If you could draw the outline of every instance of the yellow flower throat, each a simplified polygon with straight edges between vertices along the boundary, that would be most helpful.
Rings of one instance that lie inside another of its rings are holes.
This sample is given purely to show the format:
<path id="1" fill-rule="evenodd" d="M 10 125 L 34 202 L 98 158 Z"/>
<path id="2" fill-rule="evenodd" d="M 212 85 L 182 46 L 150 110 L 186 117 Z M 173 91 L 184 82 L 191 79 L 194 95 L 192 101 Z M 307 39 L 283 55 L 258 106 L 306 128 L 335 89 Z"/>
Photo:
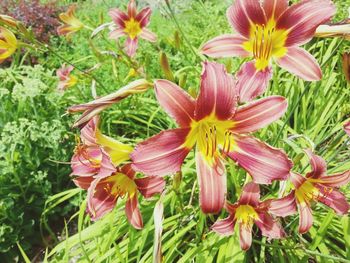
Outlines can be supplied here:
<path id="1" fill-rule="evenodd" d="M 131 19 L 125 22 L 125 26 L 124 31 L 131 39 L 135 39 L 141 32 L 142 31 L 140 23 L 133 18 L 131 18 Z"/>

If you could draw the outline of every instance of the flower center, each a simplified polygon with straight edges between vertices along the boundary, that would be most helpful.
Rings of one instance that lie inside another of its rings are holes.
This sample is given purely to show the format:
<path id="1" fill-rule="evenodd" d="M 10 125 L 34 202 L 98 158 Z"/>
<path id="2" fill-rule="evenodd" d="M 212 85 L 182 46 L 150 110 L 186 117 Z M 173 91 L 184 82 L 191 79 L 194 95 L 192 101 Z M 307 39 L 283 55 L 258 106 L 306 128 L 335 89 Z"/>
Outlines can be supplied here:
<path id="1" fill-rule="evenodd" d="M 237 207 L 235 213 L 235 218 L 238 222 L 249 226 L 253 225 L 254 221 L 258 219 L 259 218 L 258 214 L 252 206 L 248 205 L 241 205 Z"/>
<path id="2" fill-rule="evenodd" d="M 128 34 L 131 39 L 135 39 L 141 32 L 142 30 L 139 22 L 137 21 L 133 18 L 131 18 L 131 19 L 125 22 L 125 26 L 124 31 L 127 35 Z"/>
<path id="3" fill-rule="evenodd" d="M 287 34 L 287 30 L 276 30 L 276 23 L 274 20 L 270 20 L 266 25 L 260 25 L 256 24 L 251 26 L 250 35 L 250 39 L 246 42 L 243 45 L 246 50 L 251 53 L 256 61 L 255 66 L 257 70 L 263 70 L 269 66 L 270 61 L 273 56 L 277 57 L 281 57 L 285 55 L 287 50 L 284 45 L 286 40 Z"/>
<path id="4" fill-rule="evenodd" d="M 131 198 L 135 195 L 135 194 L 137 190 L 137 187 L 135 182 L 126 175 L 122 173 L 117 173 L 113 175 L 104 179 L 105 185 L 104 190 L 108 193 L 116 198 L 120 197 L 124 197 L 127 193 L 130 199 Z"/>
<path id="5" fill-rule="evenodd" d="M 299 203 L 310 203 L 310 201 L 315 200 L 317 200 L 320 196 L 321 195 L 320 190 L 316 187 L 315 187 L 313 183 L 307 180 L 297 189 L 295 191 L 296 196 Z"/>

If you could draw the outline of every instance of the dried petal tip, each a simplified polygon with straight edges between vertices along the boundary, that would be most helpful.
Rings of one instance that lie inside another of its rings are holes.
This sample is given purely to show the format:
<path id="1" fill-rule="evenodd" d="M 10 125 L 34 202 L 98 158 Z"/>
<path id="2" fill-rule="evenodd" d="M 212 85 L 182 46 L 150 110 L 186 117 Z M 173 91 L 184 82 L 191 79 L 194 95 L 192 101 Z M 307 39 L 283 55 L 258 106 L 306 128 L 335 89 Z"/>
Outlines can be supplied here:
<path id="1" fill-rule="evenodd" d="M 349 52 L 345 52 L 342 57 L 342 61 L 343 71 L 346 79 L 349 84 L 350 84 L 350 54 Z"/>

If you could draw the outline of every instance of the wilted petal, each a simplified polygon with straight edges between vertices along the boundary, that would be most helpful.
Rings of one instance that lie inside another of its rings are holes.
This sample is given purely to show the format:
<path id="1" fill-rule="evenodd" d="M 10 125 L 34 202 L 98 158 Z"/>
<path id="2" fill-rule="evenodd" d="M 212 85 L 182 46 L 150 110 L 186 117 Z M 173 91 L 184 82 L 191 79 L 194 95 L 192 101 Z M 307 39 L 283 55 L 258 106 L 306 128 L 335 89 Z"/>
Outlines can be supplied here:
<path id="1" fill-rule="evenodd" d="M 323 176 L 319 178 L 320 183 L 328 187 L 334 187 L 338 188 L 349 183 L 350 181 L 350 171 L 344 171 L 346 172 L 331 175 L 327 176 Z"/>
<path id="2" fill-rule="evenodd" d="M 241 223 L 239 223 L 239 227 L 240 243 L 241 249 L 245 251 L 249 249 L 251 245 L 252 241 L 252 226 Z"/>
<path id="3" fill-rule="evenodd" d="M 125 26 L 125 21 L 129 20 L 128 19 L 128 15 L 125 13 L 116 8 L 114 9 L 112 9 L 108 12 L 112 19 L 119 27 L 124 28 Z"/>
<path id="4" fill-rule="evenodd" d="M 151 42 L 155 42 L 157 41 L 157 37 L 155 33 L 152 32 L 146 28 L 143 28 L 141 33 L 140 36 L 142 38 L 146 40 Z"/>
<path id="5" fill-rule="evenodd" d="M 291 169 L 293 165 L 285 153 L 281 150 L 270 146 L 253 137 L 234 134 L 234 139 L 236 146 L 232 152 L 228 153 L 229 157 L 234 160 L 252 176 L 254 182 L 260 184 L 270 184 L 274 180 L 285 180 L 289 177 Z"/>
<path id="6" fill-rule="evenodd" d="M 269 199 L 270 203 L 269 212 L 274 215 L 284 217 L 297 213 L 297 207 L 295 197 L 295 191 L 292 191 L 291 193 L 286 196 L 282 198 L 270 200 Z"/>
<path id="7" fill-rule="evenodd" d="M 235 223 L 234 216 L 230 215 L 230 216 L 224 219 L 216 221 L 212 226 L 211 229 L 215 232 L 219 234 L 224 236 L 231 235 L 234 233 L 234 229 Z"/>
<path id="8" fill-rule="evenodd" d="M 155 92 L 158 100 L 160 104 L 171 117 L 175 119 L 178 124 L 182 127 L 189 127 L 191 123 L 194 119 L 194 115 L 196 103 L 194 99 L 187 93 L 181 88 L 175 84 L 169 81 L 165 80 L 156 80 L 155 83 Z"/>
<path id="9" fill-rule="evenodd" d="M 249 205 L 255 207 L 259 204 L 260 198 L 260 192 L 259 185 L 252 182 L 245 184 L 242 190 L 241 197 L 240 195 L 239 203 L 245 205 Z"/>
<path id="10" fill-rule="evenodd" d="M 312 150 L 307 149 L 305 151 L 309 158 L 312 169 L 312 171 L 307 174 L 306 177 L 317 178 L 318 178 L 326 174 L 327 170 L 327 165 L 325 161 L 322 157 L 317 155 L 312 152 Z"/>
<path id="11" fill-rule="evenodd" d="M 133 39 L 132 39 L 129 37 L 128 37 L 125 44 L 126 46 L 126 52 L 129 57 L 133 57 L 136 53 L 136 52 L 138 45 L 138 39 L 137 37 Z"/>
<path id="12" fill-rule="evenodd" d="M 201 78 L 201 82 L 200 93 L 197 100 L 196 113 L 196 119 L 200 120 L 204 118 L 213 114 L 220 120 L 226 120 L 232 117 L 235 111 L 236 107 L 237 100 L 236 96 L 235 83 L 233 77 L 226 72 L 224 65 L 212 62 L 203 62 L 203 70 Z"/>
<path id="13" fill-rule="evenodd" d="M 329 0 L 305 0 L 293 5 L 284 12 L 280 17 L 277 22 L 277 29 L 286 29 L 289 31 L 287 39 L 285 44 L 288 46 L 301 45 L 308 42 L 313 36 L 318 26 L 330 20 L 336 12 L 335 5 Z"/>
<path id="14" fill-rule="evenodd" d="M 236 112 L 233 118 L 234 126 L 231 130 L 237 133 L 246 133 L 253 132 L 268 125 L 282 117 L 285 113 L 287 109 L 288 105 L 287 101 L 284 97 L 278 96 L 271 96 L 253 102 L 244 106 L 239 107 Z"/>
<path id="15" fill-rule="evenodd" d="M 298 47 L 289 47 L 287 53 L 283 57 L 276 59 L 278 65 L 291 73 L 296 75 L 301 78 L 308 81 L 319 81 L 322 77 L 322 72 L 320 67 L 316 59 L 309 53 L 303 49 Z"/>
<path id="16" fill-rule="evenodd" d="M 245 62 L 237 74 L 237 86 L 239 98 L 239 102 L 248 102 L 254 99 L 264 93 L 268 85 L 269 81 L 272 77 L 272 69 L 270 66 L 263 70 L 257 70 L 255 66 L 255 61 Z"/>
<path id="17" fill-rule="evenodd" d="M 196 151 L 196 163 L 197 175 L 199 184 L 200 200 L 200 205 L 203 213 L 219 213 L 224 206 L 227 188 L 226 185 L 226 173 L 224 165 L 220 159 L 213 160 L 212 159 L 213 163 L 208 163 L 205 156 L 202 155 L 200 151 Z"/>
<path id="18" fill-rule="evenodd" d="M 133 166 L 134 169 L 148 175 L 168 175 L 180 171 L 183 162 L 190 150 L 183 145 L 190 129 L 175 129 L 173 130 L 164 131 L 137 145 L 134 151 L 131 155 Z"/>
<path id="19" fill-rule="evenodd" d="M 284 12 L 288 7 L 288 0 L 263 0 L 263 7 L 268 21 L 271 18 L 275 19 L 275 20 L 279 18 L 281 14 L 285 13 Z"/>
<path id="20" fill-rule="evenodd" d="M 139 211 L 137 195 L 136 193 L 135 195 L 127 200 L 125 206 L 125 210 L 128 220 L 133 227 L 137 229 L 142 229 L 143 227 L 143 222 L 140 210 Z"/>
<path id="21" fill-rule="evenodd" d="M 299 212 L 299 233 L 303 234 L 307 232 L 311 227 L 313 223 L 313 220 L 312 211 L 310 207 L 310 206 L 305 203 L 301 204 L 298 204 Z"/>
<path id="22" fill-rule="evenodd" d="M 285 233 L 283 229 L 280 224 L 269 215 L 270 214 L 265 213 L 261 213 L 260 215 L 259 213 L 259 219 L 255 221 L 255 224 L 259 227 L 262 232 L 262 235 L 270 238 L 277 239 L 281 238 L 285 236 Z"/>
<path id="23" fill-rule="evenodd" d="M 229 21 L 231 25 L 238 33 L 247 38 L 251 37 L 250 36 L 250 31 L 252 24 L 258 24 L 262 25 L 266 24 L 266 18 L 260 2 L 255 0 L 236 0 L 233 4 L 227 11 L 227 16 Z"/>
<path id="24" fill-rule="evenodd" d="M 328 189 L 323 187 L 319 185 L 318 187 L 323 195 L 319 198 L 319 201 L 323 203 L 333 209 L 336 213 L 340 215 L 344 215 L 348 213 L 350 206 L 345 196 L 340 192 L 334 189 Z"/>
<path id="25" fill-rule="evenodd" d="M 246 51 L 243 47 L 243 42 L 247 41 L 247 39 L 239 35 L 227 34 L 225 34 L 217 37 L 209 41 L 202 47 L 201 52 L 205 55 L 215 58 L 228 57 L 237 57 L 235 56 L 244 57 L 249 56 L 249 52 Z"/>
<path id="26" fill-rule="evenodd" d="M 139 191 L 144 197 L 149 198 L 156 194 L 161 193 L 164 189 L 165 185 L 165 181 L 163 178 L 156 176 L 147 176 L 149 177 L 139 178 L 135 179 L 135 182 Z"/>

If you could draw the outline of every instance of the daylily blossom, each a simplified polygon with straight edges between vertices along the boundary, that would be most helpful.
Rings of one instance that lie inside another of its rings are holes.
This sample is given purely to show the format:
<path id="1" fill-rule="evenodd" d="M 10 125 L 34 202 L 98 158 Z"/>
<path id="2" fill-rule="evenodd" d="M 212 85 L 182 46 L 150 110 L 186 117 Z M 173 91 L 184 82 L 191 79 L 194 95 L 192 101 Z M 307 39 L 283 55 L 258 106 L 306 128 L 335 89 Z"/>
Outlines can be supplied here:
<path id="1" fill-rule="evenodd" d="M 350 122 L 348 122 L 344 125 L 344 129 L 346 133 L 350 136 Z"/>
<path id="2" fill-rule="evenodd" d="M 135 173 L 131 167 L 131 164 L 127 164 L 119 168 L 113 175 L 106 177 L 100 177 L 95 179 L 91 184 L 88 190 L 88 211 L 93 220 L 97 220 L 114 208 L 117 202 L 118 198 L 126 197 L 125 212 L 130 223 L 137 229 L 141 229 L 143 225 L 142 217 L 138 206 L 138 192 L 146 198 L 149 198 L 158 193 L 162 192 L 165 186 L 165 182 L 163 178 L 152 176 L 141 178 L 135 178 Z"/>
<path id="3" fill-rule="evenodd" d="M 76 85 L 77 81 L 78 81 L 77 77 L 69 73 L 75 68 L 72 66 L 67 66 L 63 65 L 61 68 L 56 71 L 57 76 L 59 79 L 58 89 L 59 91 L 63 91 L 72 86 Z"/>
<path id="4" fill-rule="evenodd" d="M 334 15 L 336 10 L 334 4 L 329 0 L 305 0 L 288 7 L 288 0 L 236 0 L 232 6 L 228 9 L 227 14 L 228 19 L 236 34 L 227 34 L 215 38 L 206 43 L 202 48 L 202 53 L 211 57 L 230 57 L 234 56 L 247 57 L 252 57 L 253 60 L 245 63 L 237 74 L 239 94 L 239 101 L 244 102 L 249 101 L 262 94 L 265 90 L 272 75 L 271 63 L 272 59 L 281 67 L 305 80 L 310 81 L 320 80 L 322 75 L 321 69 L 313 56 L 299 46 L 304 44 L 310 41 L 314 35 L 316 28 L 321 24 L 327 21 Z"/>
<path id="5" fill-rule="evenodd" d="M 132 82 L 126 86 L 113 93 L 97 99 L 90 102 L 78 105 L 72 106 L 67 111 L 71 113 L 79 112 L 83 112 L 80 118 L 74 123 L 73 127 L 82 127 L 94 117 L 98 115 L 102 111 L 107 108 L 116 103 L 131 95 L 145 92 L 150 87 L 150 83 L 145 79 L 141 79 Z"/>
<path id="6" fill-rule="evenodd" d="M 309 158 L 312 169 L 305 177 L 297 173 L 292 173 L 290 179 L 295 189 L 289 194 L 281 199 L 273 200 L 271 203 L 270 211 L 275 215 L 280 216 L 287 216 L 296 213 L 296 209 L 298 208 L 299 214 L 299 233 L 305 233 L 309 230 L 313 223 L 313 219 L 311 205 L 312 202 L 320 202 L 332 208 L 337 214 L 342 215 L 346 214 L 349 210 L 350 207 L 345 196 L 337 189 L 341 186 L 345 185 L 350 182 L 350 171 L 326 176 L 326 161 L 321 157 L 314 154 L 309 149 L 306 152 Z"/>
<path id="7" fill-rule="evenodd" d="M 98 118 L 94 117 L 81 131 L 81 142 L 79 141 L 71 161 L 71 165 L 72 171 L 71 176 L 75 177 L 74 181 L 76 185 L 84 189 L 88 189 L 92 181 L 97 177 L 105 177 L 110 175 L 116 171 L 115 167 L 130 159 L 129 154 L 132 152 L 133 148 L 101 133 L 98 128 Z"/>
<path id="8" fill-rule="evenodd" d="M 9 30 L 5 28 L 0 26 L 0 63 L 1 63 L 6 59 L 12 55 L 16 50 L 18 46 L 18 43 L 16 38 L 14 34 Z"/>
<path id="9" fill-rule="evenodd" d="M 76 5 L 71 5 L 65 13 L 60 13 L 59 18 L 65 23 L 59 27 L 58 27 L 57 31 L 59 35 L 66 35 L 68 38 L 72 34 L 84 28 L 84 24 L 75 16 Z"/>
<path id="10" fill-rule="evenodd" d="M 239 200 L 234 204 L 227 202 L 226 203 L 225 207 L 229 214 L 227 218 L 218 221 L 212 226 L 212 230 L 221 235 L 233 235 L 236 222 L 239 227 L 240 245 L 243 250 L 247 250 L 250 248 L 252 241 L 252 228 L 255 223 L 261 231 L 263 236 L 273 239 L 278 239 L 285 236 L 285 232 L 277 221 L 269 214 L 269 201 L 260 202 L 260 190 L 258 185 L 252 182 L 250 182 L 244 186 Z"/>
<path id="11" fill-rule="evenodd" d="M 227 73 L 223 65 L 215 63 L 205 62 L 202 71 L 200 93 L 196 100 L 175 84 L 166 80 L 155 80 L 155 90 L 158 101 L 168 114 L 176 120 L 180 128 L 165 131 L 139 144 L 131 155 L 134 169 L 145 174 L 162 176 L 180 171 L 182 163 L 191 149 L 196 148 L 196 161 L 197 171 L 200 188 L 200 201 L 203 212 L 208 213 L 217 213 L 223 208 L 226 192 L 226 175 L 224 161 L 225 155 L 234 160 L 247 171 L 257 183 L 269 184 L 274 180 L 284 180 L 288 178 L 292 164 L 283 151 L 273 148 L 249 135 L 249 133 L 254 132 L 278 119 L 285 113 L 288 104 L 284 97 L 273 96 L 262 99 L 241 107 L 237 107 L 237 98 L 234 78 Z"/>
<path id="12" fill-rule="evenodd" d="M 151 42 L 156 42 L 157 38 L 155 34 L 146 28 L 149 23 L 150 18 L 151 14 L 151 8 L 147 7 L 143 9 L 139 12 L 137 12 L 136 3 L 134 0 L 130 0 L 128 5 L 127 12 L 123 12 L 116 8 L 109 11 L 109 14 L 116 25 L 118 27 L 110 33 L 110 38 L 118 40 L 122 36 L 126 35 L 127 39 L 125 44 L 127 49 L 127 54 L 131 57 L 135 55 L 137 49 L 138 43 L 138 38 L 140 37 Z"/>

